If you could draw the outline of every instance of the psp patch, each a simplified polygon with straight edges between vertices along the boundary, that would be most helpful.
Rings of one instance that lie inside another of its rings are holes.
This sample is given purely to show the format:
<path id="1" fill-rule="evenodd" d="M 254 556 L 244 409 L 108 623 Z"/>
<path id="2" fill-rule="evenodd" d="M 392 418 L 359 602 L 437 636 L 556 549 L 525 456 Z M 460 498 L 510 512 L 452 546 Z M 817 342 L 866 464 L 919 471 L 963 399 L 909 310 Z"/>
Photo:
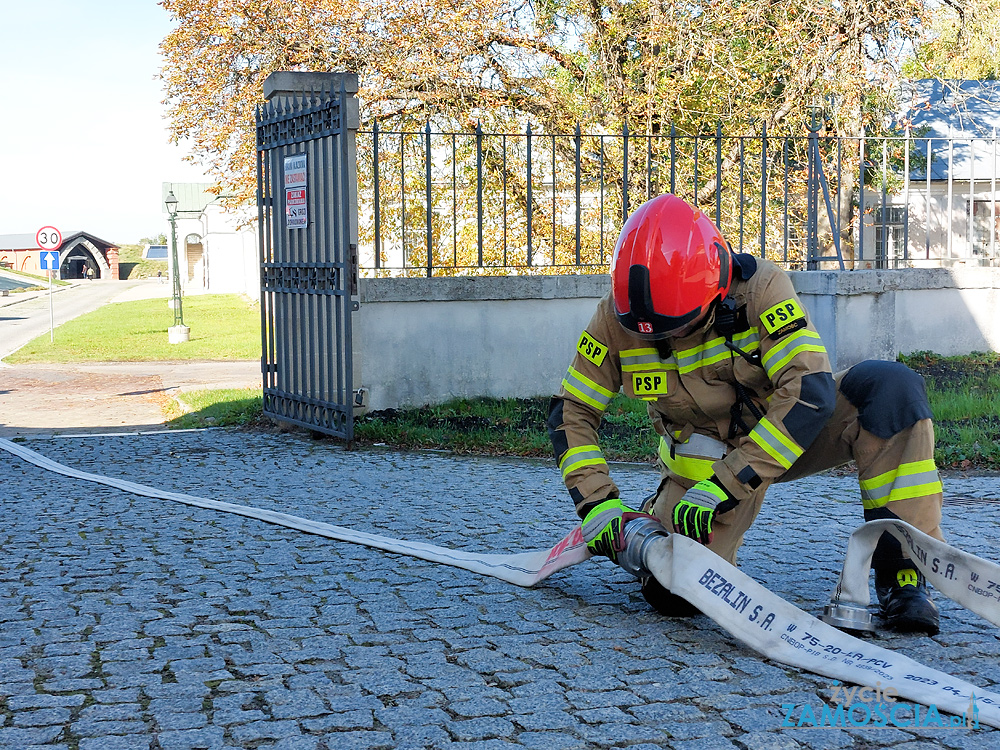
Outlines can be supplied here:
<path id="1" fill-rule="evenodd" d="M 584 331 L 581 336 L 577 346 L 577 351 L 584 357 L 598 367 L 602 365 L 608 351 L 608 347 L 594 338 Z"/>
<path id="2" fill-rule="evenodd" d="M 649 400 L 655 399 L 656 397 L 668 395 L 668 387 L 666 373 L 662 372 L 654 373 L 633 373 L 633 391 L 636 397 L 643 398 Z"/>
<path id="3" fill-rule="evenodd" d="M 768 309 L 761 315 L 761 320 L 771 339 L 776 339 L 807 326 L 807 322 L 805 312 L 797 301 L 793 299 L 787 299 Z"/>

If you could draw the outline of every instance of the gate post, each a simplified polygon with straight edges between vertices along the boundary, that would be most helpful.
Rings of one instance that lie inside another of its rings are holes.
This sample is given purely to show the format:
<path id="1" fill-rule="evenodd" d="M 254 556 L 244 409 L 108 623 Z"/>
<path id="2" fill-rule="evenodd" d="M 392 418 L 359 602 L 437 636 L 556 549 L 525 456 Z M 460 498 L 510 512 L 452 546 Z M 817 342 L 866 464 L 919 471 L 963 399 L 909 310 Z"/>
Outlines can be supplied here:
<path id="1" fill-rule="evenodd" d="M 267 77 L 262 88 L 267 103 L 258 108 L 256 119 L 261 288 L 263 405 L 264 415 L 352 442 L 357 364 L 353 356 L 352 312 L 356 310 L 358 222 L 356 134 L 359 127 L 358 82 L 357 74 L 278 71 Z"/>

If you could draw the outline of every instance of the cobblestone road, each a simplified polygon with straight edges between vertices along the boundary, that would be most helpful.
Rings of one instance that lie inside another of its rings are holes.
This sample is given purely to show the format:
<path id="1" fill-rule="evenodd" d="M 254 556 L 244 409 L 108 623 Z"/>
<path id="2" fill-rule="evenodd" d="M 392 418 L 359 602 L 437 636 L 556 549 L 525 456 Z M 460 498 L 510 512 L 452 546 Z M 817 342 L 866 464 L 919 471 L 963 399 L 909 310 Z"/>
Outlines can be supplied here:
<path id="1" fill-rule="evenodd" d="M 1000 732 L 988 729 L 783 727 L 782 703 L 809 704 L 818 710 L 831 695 L 830 680 L 766 661 L 737 643 L 709 619 L 665 620 L 648 609 L 630 576 L 608 562 L 591 561 L 557 573 L 532 591 L 457 569 L 308 535 L 247 519 L 144 498 L 49 473 L 4 453 L 0 471 L 0 748 L 60 747 L 75 750 L 262 748 L 333 750 L 356 748 L 674 748 L 678 750 L 776 750 L 790 748 L 997 748 Z M 552 462 L 457 457 L 446 454 L 368 450 L 349 453 L 332 443 L 285 435 L 213 431 L 175 434 L 27 440 L 26 446 L 75 468 L 211 498 L 275 509 L 356 529 L 482 551 L 508 552 L 550 546 L 572 527 L 571 507 Z M 853 478 L 826 476 L 774 488 L 741 553 L 741 568 L 776 592 L 815 615 L 830 596 L 850 531 L 861 522 Z M 879 643 L 985 687 L 1000 689 L 1000 635 L 994 627 L 938 596 L 944 621 L 940 636 L 881 636 Z M 948 481 L 947 491 L 962 498 L 946 506 L 945 530 L 952 542 L 975 554 L 1000 560 L 997 512 L 1000 480 L 989 477 Z M 656 484 L 653 469 L 631 465 L 612 467 L 626 498 L 639 499 Z"/>

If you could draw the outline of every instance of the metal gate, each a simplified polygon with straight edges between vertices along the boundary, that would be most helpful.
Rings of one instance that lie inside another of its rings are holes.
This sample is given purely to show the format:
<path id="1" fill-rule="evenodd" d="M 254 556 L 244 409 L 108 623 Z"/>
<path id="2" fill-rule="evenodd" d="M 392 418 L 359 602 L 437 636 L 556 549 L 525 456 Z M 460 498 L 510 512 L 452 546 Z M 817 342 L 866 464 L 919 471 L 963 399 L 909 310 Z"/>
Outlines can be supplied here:
<path id="1" fill-rule="evenodd" d="M 357 183 L 355 137 L 357 126 L 357 77 L 350 74 L 303 74 L 278 72 L 265 82 L 266 103 L 256 113 L 258 208 L 261 280 L 263 415 L 349 441 L 353 439 L 353 403 L 352 311 L 357 308 L 351 297 L 357 294 Z M 323 90 L 309 90 L 319 82 Z"/>

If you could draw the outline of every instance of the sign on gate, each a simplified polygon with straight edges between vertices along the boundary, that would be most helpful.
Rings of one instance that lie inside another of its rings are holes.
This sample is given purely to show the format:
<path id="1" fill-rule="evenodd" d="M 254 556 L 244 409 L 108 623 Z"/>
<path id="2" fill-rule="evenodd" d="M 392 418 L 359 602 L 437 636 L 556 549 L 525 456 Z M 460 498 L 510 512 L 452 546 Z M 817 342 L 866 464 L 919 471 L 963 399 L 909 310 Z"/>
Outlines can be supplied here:
<path id="1" fill-rule="evenodd" d="M 308 222 L 307 209 L 307 155 L 303 154 L 284 157 L 284 177 L 286 229 L 306 228 Z"/>

